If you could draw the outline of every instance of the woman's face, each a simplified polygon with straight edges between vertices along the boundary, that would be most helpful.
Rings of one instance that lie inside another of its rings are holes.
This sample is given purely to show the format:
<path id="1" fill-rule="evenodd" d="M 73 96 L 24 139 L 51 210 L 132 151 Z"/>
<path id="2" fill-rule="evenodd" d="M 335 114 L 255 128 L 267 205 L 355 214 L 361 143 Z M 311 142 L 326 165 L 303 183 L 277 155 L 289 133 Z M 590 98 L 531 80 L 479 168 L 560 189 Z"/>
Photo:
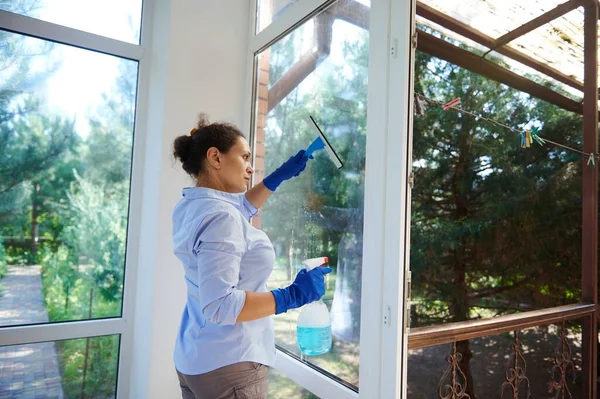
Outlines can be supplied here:
<path id="1" fill-rule="evenodd" d="M 226 154 L 222 154 L 222 166 L 219 172 L 221 182 L 224 186 L 224 191 L 232 193 L 238 193 L 246 191 L 249 184 L 251 176 L 254 172 L 251 162 L 252 157 L 249 145 L 245 138 L 239 137 L 236 143 Z"/>

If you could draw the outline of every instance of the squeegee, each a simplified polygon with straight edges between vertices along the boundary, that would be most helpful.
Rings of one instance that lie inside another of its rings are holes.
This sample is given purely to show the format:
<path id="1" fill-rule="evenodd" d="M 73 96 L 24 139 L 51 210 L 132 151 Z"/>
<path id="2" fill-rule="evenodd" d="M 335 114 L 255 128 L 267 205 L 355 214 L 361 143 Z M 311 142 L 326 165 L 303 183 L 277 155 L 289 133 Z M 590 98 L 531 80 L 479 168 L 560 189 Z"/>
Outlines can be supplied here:
<path id="1" fill-rule="evenodd" d="M 309 115 L 306 120 L 309 124 L 317 134 L 317 137 L 308 148 L 305 153 L 309 156 L 313 154 L 316 151 L 324 149 L 333 163 L 335 164 L 338 169 L 342 169 L 343 165 L 340 159 L 333 148 L 328 141 L 323 132 L 319 127 L 313 117 Z"/>

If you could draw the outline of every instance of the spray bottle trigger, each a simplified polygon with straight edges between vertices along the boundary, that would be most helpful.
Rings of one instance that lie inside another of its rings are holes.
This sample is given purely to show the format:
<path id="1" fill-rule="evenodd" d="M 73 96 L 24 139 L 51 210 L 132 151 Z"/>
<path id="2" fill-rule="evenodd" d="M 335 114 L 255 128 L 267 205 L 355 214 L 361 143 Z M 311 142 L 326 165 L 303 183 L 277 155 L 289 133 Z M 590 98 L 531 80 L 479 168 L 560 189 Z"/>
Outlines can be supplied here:
<path id="1" fill-rule="evenodd" d="M 323 265 L 327 263 L 328 263 L 328 257 L 317 257 L 319 258 L 315 258 L 307 259 L 302 262 L 305 267 L 306 270 L 309 271 L 315 268 Z"/>

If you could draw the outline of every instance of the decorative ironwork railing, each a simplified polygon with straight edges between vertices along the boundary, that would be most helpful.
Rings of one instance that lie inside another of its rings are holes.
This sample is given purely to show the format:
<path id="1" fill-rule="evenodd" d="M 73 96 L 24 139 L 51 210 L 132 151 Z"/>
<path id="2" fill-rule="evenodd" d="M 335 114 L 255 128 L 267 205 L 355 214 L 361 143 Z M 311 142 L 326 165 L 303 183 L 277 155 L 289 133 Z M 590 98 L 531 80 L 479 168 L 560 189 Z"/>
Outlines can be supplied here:
<path id="1" fill-rule="evenodd" d="M 596 306 L 592 304 L 584 304 L 580 303 L 518 314 L 503 316 L 491 319 L 474 320 L 463 322 L 411 329 L 408 343 L 409 349 L 418 349 L 451 343 L 451 352 L 446 358 L 448 365 L 439 382 L 437 391 L 439 399 L 473 399 L 469 393 L 469 378 L 461 367 L 463 357 L 456 344 L 462 341 L 510 332 L 514 334 L 513 342 L 510 346 L 508 360 L 505 365 L 505 377 L 499 392 L 499 399 L 532 399 L 530 381 L 527 372 L 527 356 L 523 351 L 520 333 L 523 329 L 553 324 L 559 327 L 559 342 L 553 354 L 553 367 L 549 370 L 548 393 L 557 399 L 574 399 L 569 385 L 574 383 L 575 371 L 566 323 L 570 320 L 581 319 L 591 316 L 596 312 Z M 569 375 L 573 375 L 573 382 L 569 381 Z"/>

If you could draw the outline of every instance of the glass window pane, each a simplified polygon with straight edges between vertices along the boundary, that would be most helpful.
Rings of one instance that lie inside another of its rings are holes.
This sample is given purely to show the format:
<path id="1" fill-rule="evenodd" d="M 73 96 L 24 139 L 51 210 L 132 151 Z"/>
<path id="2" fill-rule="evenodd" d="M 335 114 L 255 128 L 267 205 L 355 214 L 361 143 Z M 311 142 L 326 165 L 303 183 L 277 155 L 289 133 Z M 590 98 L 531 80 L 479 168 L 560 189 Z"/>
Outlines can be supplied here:
<path id="1" fill-rule="evenodd" d="M 282 15 L 295 3 L 303 0 L 257 0 L 257 17 L 256 32 L 259 33 Z M 354 0 L 358 3 L 370 7 L 371 0 Z"/>
<path id="2" fill-rule="evenodd" d="M 261 31 L 269 25 L 288 9 L 291 5 L 300 0 L 257 0 L 257 33 Z"/>
<path id="3" fill-rule="evenodd" d="M 0 347 L 0 398 L 116 398 L 117 374 L 120 336 L 114 335 L 98 337 Z"/>
<path id="4" fill-rule="evenodd" d="M 266 171 L 272 171 L 300 149 L 306 149 L 317 136 L 305 120 L 309 114 L 315 118 L 345 165 L 339 171 L 323 150 L 317 152 L 302 175 L 281 187 L 252 222 L 269 235 L 276 249 L 277 263 L 269 283 L 270 288 L 282 287 L 290 284 L 299 270 L 304 259 L 327 256 L 334 271 L 329 277 L 328 289 L 323 300 L 330 311 L 333 342 L 330 352 L 317 356 L 303 356 L 303 360 L 311 363 L 352 386 L 358 386 L 363 225 L 363 210 L 368 62 L 368 32 L 362 27 L 369 16 L 369 8 L 348 7 L 334 3 L 331 7 L 306 23 L 257 57 L 260 66 L 257 103 L 258 115 L 255 139 L 255 180 L 260 182 Z M 296 322 L 301 310 L 290 311 L 275 318 L 276 344 L 297 356 L 301 355 L 297 340 Z M 342 15 L 352 15 L 353 24 L 338 18 Z"/>
<path id="5" fill-rule="evenodd" d="M 457 343 L 457 353 L 462 359 L 456 369 L 456 382 L 464 385 L 467 380 L 466 392 L 472 398 L 513 398 L 513 391 L 509 384 L 509 377 L 513 376 L 515 354 L 522 378 L 518 381 L 519 389 L 519 398 L 526 398 L 529 388 L 532 398 L 541 399 L 563 398 L 563 386 L 565 399 L 570 397 L 567 392 L 571 393 L 573 399 L 582 399 L 582 325 L 580 319 L 565 323 L 564 340 L 561 333 L 562 325 L 546 325 L 519 331 L 520 352 L 515 353 L 513 346 L 515 339 L 514 332 L 483 337 Z M 447 344 L 409 351 L 408 358 L 408 399 L 419 399 L 445 397 L 448 392 L 444 387 L 452 384 L 452 363 L 446 358 L 453 354 L 453 344 Z M 566 370 L 566 382 L 562 383 L 559 365 Z M 504 395 L 499 395 L 504 388 Z"/>
<path id="6" fill-rule="evenodd" d="M 3 154 L 0 160 L 0 291 L 0 326 L 120 316 L 121 312 L 136 91 L 138 66 L 136 62 L 0 31 L 0 144 Z"/>
<path id="7" fill-rule="evenodd" d="M 102 1 L 60 0 L 11 0 L 9 1 L 0 1 L 0 10 L 8 11 L 77 29 L 119 40 L 139 45 L 141 20 L 142 0 L 106 0 Z"/>
<path id="8" fill-rule="evenodd" d="M 542 146 L 536 142 L 522 149 L 521 134 L 539 127 L 539 137 L 577 149 L 581 148 L 582 118 L 496 82 L 423 53 L 417 51 L 415 91 L 443 104 L 457 97 L 461 100 L 460 108 L 502 123 L 517 131 L 512 131 L 484 120 L 452 110 L 446 112 L 440 107 L 423 99 L 424 115 L 414 115 L 413 160 L 414 186 L 412 192 L 410 263 L 413 279 L 413 299 L 411 325 L 415 327 L 481 318 L 579 302 L 581 298 L 581 238 L 582 170 L 588 166 L 580 154 L 546 142 Z"/>

